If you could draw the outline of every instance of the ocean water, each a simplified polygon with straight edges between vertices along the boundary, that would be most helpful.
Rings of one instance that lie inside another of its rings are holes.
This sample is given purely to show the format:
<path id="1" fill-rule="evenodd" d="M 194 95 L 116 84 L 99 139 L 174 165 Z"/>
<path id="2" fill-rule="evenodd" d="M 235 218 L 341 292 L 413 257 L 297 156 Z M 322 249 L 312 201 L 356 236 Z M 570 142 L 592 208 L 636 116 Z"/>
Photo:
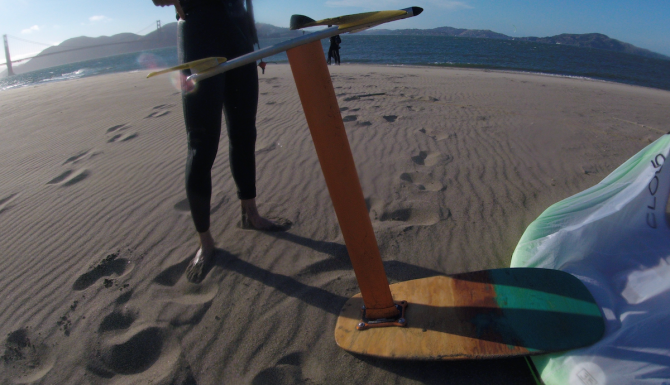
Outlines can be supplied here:
<path id="1" fill-rule="evenodd" d="M 562 45 L 544 44 L 513 40 L 502 40 L 432 36 L 402 36 L 342 35 L 341 54 L 342 64 L 353 63 L 391 65 L 419 65 L 507 70 L 596 79 L 662 89 L 670 91 L 670 61 L 608 51 Z M 149 70 L 153 68 L 177 65 L 177 52 L 175 47 L 109 57 L 65 65 L 0 79 L 0 90 L 9 90 L 14 88 L 118 72 Z M 265 59 L 269 64 L 267 71 L 271 71 L 272 63 L 287 63 L 286 53 L 282 53 Z M 280 39 L 261 40 L 261 48 L 277 43 Z M 327 40 L 323 40 L 324 55 L 328 48 Z"/>

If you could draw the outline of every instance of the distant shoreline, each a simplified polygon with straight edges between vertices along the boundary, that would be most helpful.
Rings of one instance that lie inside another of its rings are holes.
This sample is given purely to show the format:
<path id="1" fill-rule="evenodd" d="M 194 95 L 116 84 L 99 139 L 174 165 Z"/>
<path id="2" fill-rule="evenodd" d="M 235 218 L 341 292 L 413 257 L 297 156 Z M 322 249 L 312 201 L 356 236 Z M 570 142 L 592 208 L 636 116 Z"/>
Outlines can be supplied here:
<path id="1" fill-rule="evenodd" d="M 615 85 L 619 85 L 649 89 L 668 91 L 664 89 L 634 84 L 623 83 L 610 80 L 600 79 L 589 77 L 561 74 L 508 69 L 486 68 L 479 68 L 467 66 L 451 65 L 447 66 L 443 65 L 429 64 L 390 64 L 368 63 L 342 63 L 341 67 L 357 66 L 368 67 L 384 67 L 397 68 L 420 69 L 422 68 L 429 69 L 441 68 L 468 71 L 502 73 L 525 75 L 541 76 L 597 82 Z M 151 71 L 147 69 L 131 69 L 133 70 L 106 73 L 83 77 L 60 79 L 42 82 L 34 84 L 28 84 L 6 89 L 0 88 L 0 92 L 13 90 L 25 87 L 39 87 L 61 82 L 65 82 L 90 77 L 110 76 L 117 74 L 145 72 L 148 74 Z M 273 64 L 275 65 L 288 66 L 287 62 Z M 155 68 L 150 70 L 169 68 L 169 66 Z M 270 67 L 266 68 L 272 69 L 271 65 Z M 267 75 L 271 74 L 268 71 Z"/>
<path id="2" fill-rule="evenodd" d="M 660 59 L 646 58 L 631 54 L 595 49 L 583 49 L 573 46 L 544 44 L 521 41 L 431 36 L 409 36 L 399 39 L 395 36 L 377 35 L 344 35 L 341 54 L 344 64 L 411 65 L 439 67 L 467 68 L 528 73 L 537 73 L 578 78 L 586 78 L 670 90 L 670 74 L 667 70 L 667 62 Z M 138 70 L 177 65 L 177 50 L 173 45 L 169 47 L 102 57 L 21 74 L 14 77 L 0 79 L 0 90 L 52 81 L 93 76 L 106 73 Z M 282 53 L 264 59 L 268 63 L 288 61 L 286 54 Z M 282 40 L 282 38 L 261 40 L 261 46 L 266 47 Z M 322 41 L 325 56 L 328 42 Z"/>
<path id="3" fill-rule="evenodd" d="M 171 22 L 146 35 L 138 35 L 131 33 L 123 33 L 110 36 L 104 36 L 93 38 L 82 36 L 69 39 L 56 46 L 49 47 L 19 67 L 27 66 L 29 71 L 20 70 L 20 73 L 53 67 L 59 65 L 94 59 L 137 51 L 137 47 L 141 47 L 140 51 L 164 48 L 177 45 L 177 22 Z M 563 34 L 545 37 L 514 37 L 488 30 L 467 29 L 448 27 L 444 26 L 430 29 L 374 29 L 361 32 L 357 36 L 442 36 L 515 41 L 522 41 L 541 44 L 554 44 L 616 52 L 670 61 L 670 57 L 662 54 L 611 38 L 606 35 L 598 33 L 576 34 Z M 261 39 L 289 39 L 300 35 L 300 31 L 294 31 L 284 28 L 262 23 L 257 23 L 258 34 Z M 6 69 L 0 72 L 0 76 L 6 75 Z"/>

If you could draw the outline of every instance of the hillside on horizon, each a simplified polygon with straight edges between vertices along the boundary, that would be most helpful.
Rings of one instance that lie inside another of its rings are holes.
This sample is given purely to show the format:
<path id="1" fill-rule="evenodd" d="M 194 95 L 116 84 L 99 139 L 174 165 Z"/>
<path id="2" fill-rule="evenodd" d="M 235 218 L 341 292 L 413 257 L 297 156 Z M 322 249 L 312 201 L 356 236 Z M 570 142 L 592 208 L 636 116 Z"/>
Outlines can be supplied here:
<path id="1" fill-rule="evenodd" d="M 105 57 L 160 48 L 177 46 L 177 23 L 173 22 L 165 25 L 160 29 L 143 36 L 130 33 L 123 33 L 111 36 L 103 36 L 94 38 L 82 36 L 66 40 L 59 45 L 47 48 L 24 64 L 14 67 L 14 72 L 19 74 L 56 66 Z M 437 36 L 445 36 L 475 38 L 483 38 L 505 40 L 517 40 L 549 44 L 562 44 L 586 48 L 591 48 L 626 53 L 658 59 L 670 60 L 670 57 L 617 40 L 600 33 L 578 34 L 564 34 L 547 37 L 513 37 L 488 30 L 462 29 L 445 26 L 431 29 L 403 29 L 399 30 L 379 29 L 368 30 L 359 33 L 365 35 Z M 290 38 L 302 35 L 302 31 L 293 31 L 286 28 L 263 23 L 257 23 L 258 36 L 262 39 L 275 38 Z M 1 72 L 2 76 L 6 76 L 6 69 Z"/>
<path id="2" fill-rule="evenodd" d="M 515 40 L 551 44 L 561 44 L 575 46 L 583 48 L 591 48 L 626 53 L 647 57 L 666 60 L 670 60 L 669 56 L 658 53 L 617 40 L 600 33 L 572 34 L 566 33 L 554 36 L 544 37 L 514 37 L 488 30 L 464 29 L 449 27 L 439 27 L 431 29 L 401 29 L 397 30 L 379 29 L 369 30 L 361 32 L 361 34 L 376 35 L 428 36 L 444 36 L 478 38 L 484 38 L 506 40 Z"/>

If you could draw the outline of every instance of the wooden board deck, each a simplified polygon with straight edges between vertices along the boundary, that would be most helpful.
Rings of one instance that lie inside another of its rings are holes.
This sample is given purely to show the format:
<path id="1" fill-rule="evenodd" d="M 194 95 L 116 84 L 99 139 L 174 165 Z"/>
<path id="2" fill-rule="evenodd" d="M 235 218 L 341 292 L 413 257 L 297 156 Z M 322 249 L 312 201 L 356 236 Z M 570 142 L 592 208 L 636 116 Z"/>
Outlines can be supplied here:
<path id="1" fill-rule="evenodd" d="M 387 358 L 421 360 L 483 359 L 539 354 L 572 349 L 589 345 L 598 341 L 604 333 L 604 323 L 601 312 L 586 287 L 574 276 L 557 270 L 524 268 L 508 268 L 465 273 L 449 276 L 439 276 L 393 284 L 390 288 L 395 301 L 408 301 L 406 313 L 407 327 L 391 327 L 357 330 L 356 326 L 361 320 L 362 299 L 359 294 L 347 301 L 338 319 L 335 330 L 335 340 L 341 348 L 354 353 Z"/>

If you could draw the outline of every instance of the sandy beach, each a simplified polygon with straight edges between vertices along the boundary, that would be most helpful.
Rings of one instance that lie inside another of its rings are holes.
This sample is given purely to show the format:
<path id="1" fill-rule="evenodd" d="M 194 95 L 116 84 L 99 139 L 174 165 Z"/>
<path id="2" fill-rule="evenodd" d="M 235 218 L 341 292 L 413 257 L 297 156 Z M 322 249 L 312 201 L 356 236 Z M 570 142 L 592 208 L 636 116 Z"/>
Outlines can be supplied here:
<path id="1" fill-rule="evenodd" d="M 220 249 L 214 266 L 201 284 L 190 284 L 183 274 L 198 245 L 183 187 L 186 141 L 180 95 L 168 76 L 144 79 L 149 71 L 106 75 L 0 92 L 0 332 L 3 358 L 0 384 L 358 384 L 532 384 L 528 368 L 522 359 L 449 362 L 417 362 L 385 360 L 353 355 L 337 347 L 333 336 L 336 319 L 345 300 L 359 292 L 288 64 L 270 64 L 260 79 L 256 160 L 259 210 L 265 215 L 294 222 L 286 234 L 253 232 L 239 228 L 240 210 L 228 164 L 228 139 L 223 135 L 213 170 L 212 231 Z M 623 162 L 670 129 L 670 91 L 589 80 L 519 73 L 443 68 L 346 65 L 329 67 L 389 282 L 509 266 L 511 255 L 525 228 L 550 205 L 598 183 Z"/>

